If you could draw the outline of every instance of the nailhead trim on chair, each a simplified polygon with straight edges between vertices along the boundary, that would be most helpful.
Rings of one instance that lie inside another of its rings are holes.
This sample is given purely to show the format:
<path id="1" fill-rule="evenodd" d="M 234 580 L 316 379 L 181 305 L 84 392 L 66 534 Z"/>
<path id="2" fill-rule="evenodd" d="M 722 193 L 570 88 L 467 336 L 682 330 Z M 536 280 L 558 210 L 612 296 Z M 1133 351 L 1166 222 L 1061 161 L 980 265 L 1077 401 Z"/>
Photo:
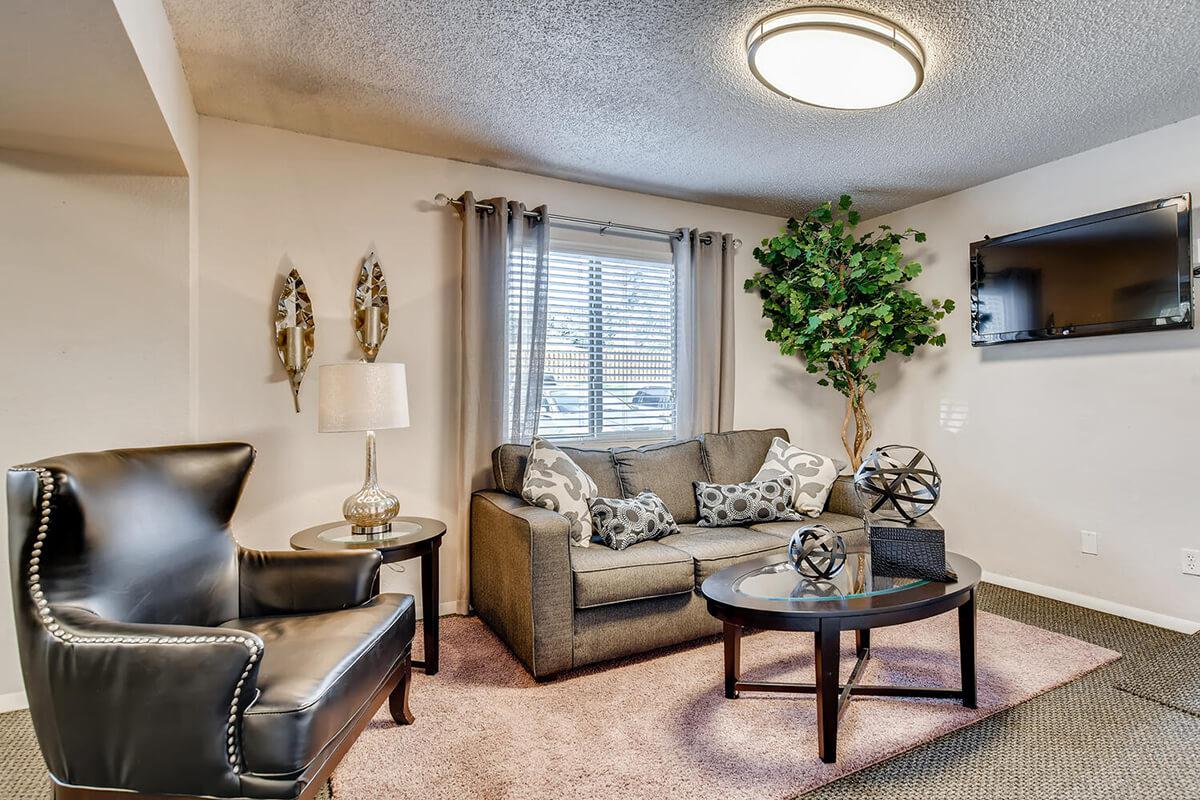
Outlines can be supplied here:
<path id="1" fill-rule="evenodd" d="M 40 570 L 43 544 L 49 531 L 54 480 L 49 469 L 38 467 L 14 467 L 14 471 L 36 472 L 40 485 L 40 517 L 37 534 L 30 556 L 28 572 L 31 595 L 43 626 L 57 639 L 72 644 L 110 644 L 119 643 L 168 645 L 185 644 L 205 644 L 223 642 L 235 642 L 245 645 L 249 652 L 248 660 L 236 685 L 229 709 L 227 736 L 228 761 L 234 773 L 239 774 L 243 768 L 238 738 L 237 713 L 242 691 L 252 669 L 259 657 L 259 647 L 254 640 L 240 636 L 194 636 L 176 637 L 154 636 L 85 636 L 65 630 L 53 616 L 41 585 Z"/>

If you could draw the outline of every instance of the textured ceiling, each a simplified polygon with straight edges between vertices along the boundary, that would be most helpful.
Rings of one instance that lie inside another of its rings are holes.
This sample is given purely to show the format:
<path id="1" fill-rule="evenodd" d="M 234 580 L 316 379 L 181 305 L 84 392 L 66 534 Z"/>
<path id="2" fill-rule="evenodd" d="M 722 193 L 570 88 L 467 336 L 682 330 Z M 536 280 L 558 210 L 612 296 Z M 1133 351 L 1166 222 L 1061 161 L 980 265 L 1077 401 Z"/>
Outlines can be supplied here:
<path id="1" fill-rule="evenodd" d="M 752 0 L 506 0 L 340 0 L 165 0 L 199 112 L 206 114 L 336 138 L 733 207 L 786 214 L 849 191 L 868 214 L 892 210 L 1200 113 L 1200 6 L 1196 0 L 1074 0 L 857 0 L 849 5 L 886 16 L 908 28 L 927 52 L 927 82 L 915 96 L 896 106 L 862 113 L 815 109 L 786 100 L 757 83 L 745 65 L 743 36 L 758 17 L 799 3 Z"/>

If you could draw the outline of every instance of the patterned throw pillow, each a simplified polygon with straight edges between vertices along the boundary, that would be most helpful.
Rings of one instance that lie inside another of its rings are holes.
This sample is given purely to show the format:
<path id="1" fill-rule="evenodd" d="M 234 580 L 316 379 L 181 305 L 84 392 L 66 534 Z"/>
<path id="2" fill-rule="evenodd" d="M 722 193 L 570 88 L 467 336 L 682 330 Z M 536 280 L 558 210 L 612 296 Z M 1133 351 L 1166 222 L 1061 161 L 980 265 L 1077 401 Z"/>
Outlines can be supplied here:
<path id="1" fill-rule="evenodd" d="M 662 536 L 679 532 L 678 526 L 662 500 L 654 492 L 644 491 L 633 499 L 592 498 L 589 503 L 595 532 L 608 547 L 618 551 L 640 541 L 656 539 Z"/>
<path id="2" fill-rule="evenodd" d="M 582 547 L 589 546 L 592 534 L 592 522 L 588 502 L 597 492 L 596 484 L 567 454 L 545 439 L 534 437 L 530 448 L 521 496 L 530 504 L 559 512 L 568 519 L 571 544 Z"/>
<path id="3" fill-rule="evenodd" d="M 723 527 L 783 520 L 799 520 L 803 517 L 792 508 L 792 494 L 794 482 L 790 474 L 773 479 L 728 485 L 712 484 L 695 481 L 694 485 L 700 517 L 698 524 L 703 527 Z"/>
<path id="4" fill-rule="evenodd" d="M 759 481 L 777 478 L 787 475 L 794 479 L 793 507 L 798 511 L 813 517 L 819 516 L 823 512 L 827 498 L 840 470 L 834 459 L 804 450 L 775 436 L 763 465 L 752 480 Z"/>

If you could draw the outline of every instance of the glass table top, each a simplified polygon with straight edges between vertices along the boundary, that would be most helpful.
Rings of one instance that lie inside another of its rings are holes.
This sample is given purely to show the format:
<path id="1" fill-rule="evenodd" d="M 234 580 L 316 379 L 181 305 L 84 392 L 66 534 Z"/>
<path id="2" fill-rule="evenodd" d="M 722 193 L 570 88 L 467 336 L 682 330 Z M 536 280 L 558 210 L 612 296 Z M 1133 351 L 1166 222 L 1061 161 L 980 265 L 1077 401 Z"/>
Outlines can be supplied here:
<path id="1" fill-rule="evenodd" d="M 380 544 L 390 544 L 424 530 L 421 525 L 404 521 L 392 521 L 391 530 L 377 534 L 359 534 L 353 533 L 351 527 L 347 524 L 329 528 L 318 534 L 318 538 L 331 543 Z"/>
<path id="2" fill-rule="evenodd" d="M 732 587 L 735 593 L 762 600 L 801 601 L 819 601 L 871 596 L 885 594 L 929 583 L 923 579 L 894 577 L 872 574 L 870 552 L 849 552 L 844 567 L 837 575 L 827 579 L 814 578 L 798 573 L 787 560 L 756 569 L 736 579 Z"/>

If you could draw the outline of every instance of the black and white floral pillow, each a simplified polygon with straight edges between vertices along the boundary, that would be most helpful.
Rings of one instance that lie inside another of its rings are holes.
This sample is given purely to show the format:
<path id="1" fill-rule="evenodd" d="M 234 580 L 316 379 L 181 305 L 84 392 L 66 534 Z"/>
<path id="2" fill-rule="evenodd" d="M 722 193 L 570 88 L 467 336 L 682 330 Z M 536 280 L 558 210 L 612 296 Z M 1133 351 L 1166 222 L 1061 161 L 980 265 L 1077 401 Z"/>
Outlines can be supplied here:
<path id="1" fill-rule="evenodd" d="M 776 478 L 729 485 L 712 484 L 696 481 L 694 485 L 700 518 L 698 524 L 703 527 L 723 527 L 777 521 L 801 520 L 803 516 L 793 508 L 794 478 L 788 474 Z"/>
<path id="2" fill-rule="evenodd" d="M 596 494 L 597 488 L 594 482 L 567 454 L 545 439 L 535 436 L 530 447 L 522 491 L 522 496 L 528 503 L 561 513 L 568 520 L 571 545 L 586 547 L 590 544 L 592 533 L 591 515 L 588 505 L 588 500 Z"/>
<path id="3" fill-rule="evenodd" d="M 589 503 L 594 531 L 608 547 L 618 551 L 640 541 L 655 539 L 679 531 L 678 527 L 662 500 L 654 492 L 644 491 L 632 499 L 591 498 Z"/>

